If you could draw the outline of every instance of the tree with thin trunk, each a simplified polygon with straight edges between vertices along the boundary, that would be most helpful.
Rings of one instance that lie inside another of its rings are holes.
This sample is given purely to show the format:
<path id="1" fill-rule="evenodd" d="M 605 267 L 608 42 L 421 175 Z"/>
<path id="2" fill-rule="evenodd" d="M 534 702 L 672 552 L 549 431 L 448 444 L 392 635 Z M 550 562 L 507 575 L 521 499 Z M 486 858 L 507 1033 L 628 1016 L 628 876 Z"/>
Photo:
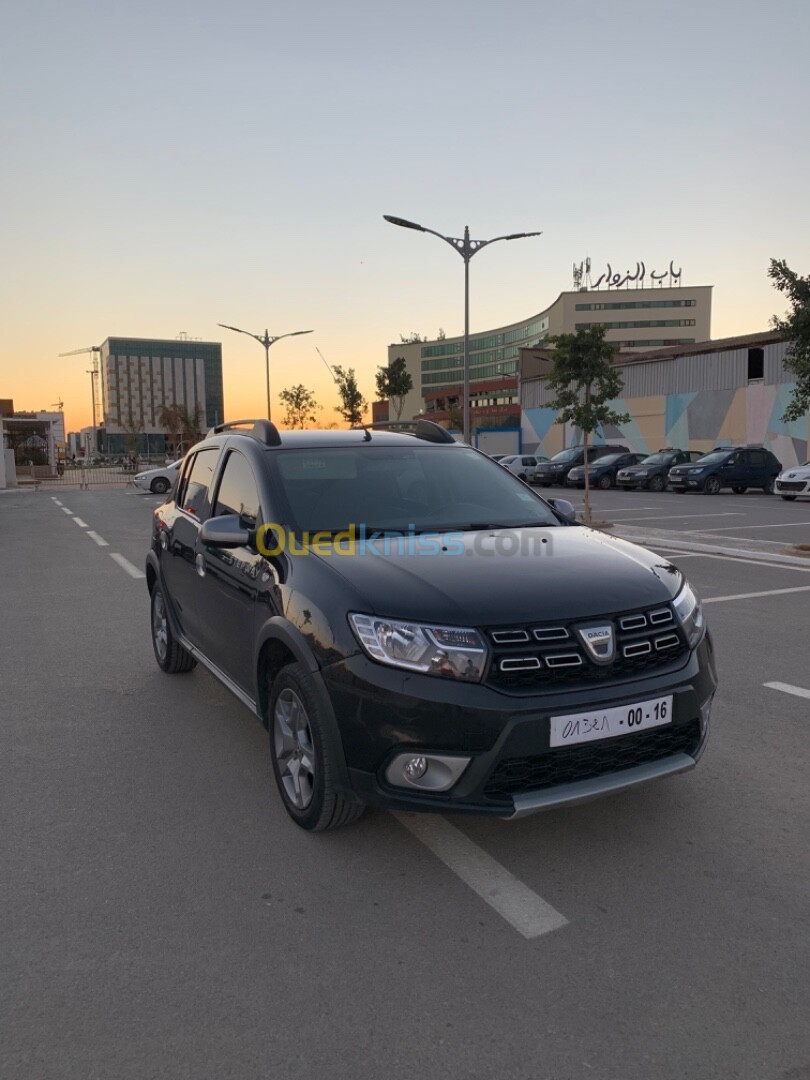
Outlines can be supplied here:
<path id="1" fill-rule="evenodd" d="M 178 411 L 178 407 L 176 403 L 171 403 L 173 404 L 160 406 L 157 411 L 157 418 L 158 422 L 166 431 L 171 443 L 171 450 L 175 451 L 178 436 L 182 429 L 182 421 Z"/>
<path id="2" fill-rule="evenodd" d="M 281 402 L 285 407 L 285 423 L 288 428 L 304 429 L 309 424 L 314 424 L 317 418 L 316 411 L 319 407 L 312 392 L 302 385 L 302 383 L 290 388 L 283 389 L 278 395 Z"/>
<path id="3" fill-rule="evenodd" d="M 796 383 L 793 389 L 791 399 L 782 417 L 783 422 L 797 421 L 805 417 L 810 409 L 810 276 L 802 277 L 788 267 L 785 261 L 772 259 L 768 273 L 776 288 L 788 297 L 790 309 L 782 319 L 774 315 L 771 321 L 773 327 L 782 333 L 789 342 L 784 359 L 784 368 L 796 375 Z"/>
<path id="4" fill-rule="evenodd" d="M 354 368 L 345 369 L 335 364 L 333 371 L 341 403 L 336 410 L 345 420 L 350 427 L 356 427 L 362 424 L 363 416 L 367 404 L 358 387 Z"/>
<path id="5" fill-rule="evenodd" d="M 619 397 L 624 385 L 614 363 L 616 346 L 605 341 L 606 326 L 595 324 L 572 334 L 562 334 L 548 338 L 548 342 L 553 348 L 553 370 L 546 378 L 547 385 L 555 396 L 548 404 L 559 411 L 556 422 L 560 424 L 570 422 L 582 431 L 584 448 L 584 469 L 585 483 L 583 520 L 588 526 L 591 522 L 589 470 L 588 466 L 590 437 L 601 425 L 626 423 L 630 418 L 628 414 L 620 414 L 611 408 L 610 402 Z"/>
<path id="6" fill-rule="evenodd" d="M 407 370 L 405 358 L 400 356 L 395 358 L 388 366 L 378 368 L 376 375 L 376 388 L 379 398 L 390 401 L 395 413 L 395 420 L 400 419 L 406 395 L 413 389 L 413 378 Z"/>
<path id="7" fill-rule="evenodd" d="M 200 403 L 196 402 L 192 410 L 184 406 L 176 406 L 177 412 L 181 426 L 182 442 L 185 446 L 185 452 L 202 438 L 201 428 L 203 419 L 203 411 Z"/>

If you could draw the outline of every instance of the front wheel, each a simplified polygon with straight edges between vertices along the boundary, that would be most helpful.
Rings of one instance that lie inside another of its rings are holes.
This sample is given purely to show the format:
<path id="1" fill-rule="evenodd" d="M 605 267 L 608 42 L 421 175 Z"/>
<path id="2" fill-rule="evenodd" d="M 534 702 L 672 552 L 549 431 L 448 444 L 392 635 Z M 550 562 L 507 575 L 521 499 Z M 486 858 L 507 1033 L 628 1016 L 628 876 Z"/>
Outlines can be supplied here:
<path id="1" fill-rule="evenodd" d="M 649 490 L 653 492 L 661 492 L 664 488 L 665 484 L 664 477 L 657 475 L 652 477 L 649 483 Z"/>
<path id="2" fill-rule="evenodd" d="M 151 491 L 156 494 L 164 494 L 169 490 L 170 482 L 164 477 L 159 477 L 152 481 L 151 487 Z"/>
<path id="3" fill-rule="evenodd" d="M 277 786 L 287 813 L 298 826 L 309 831 L 322 831 L 336 828 L 356 820 L 363 812 L 364 806 L 346 801 L 336 789 L 332 756 L 324 731 L 325 720 L 306 668 L 299 662 L 284 668 L 273 681 L 269 706 L 269 730 L 271 757 Z"/>
<path id="4" fill-rule="evenodd" d="M 156 583 L 151 593 L 151 635 L 156 660 L 161 670 L 168 674 L 183 673 L 193 670 L 197 662 L 193 657 L 174 637 L 168 617 L 165 598 L 160 585 Z"/>
<path id="5" fill-rule="evenodd" d="M 732 489 L 733 493 L 740 495 L 746 493 L 748 487 L 744 486 L 734 486 Z"/>
<path id="6" fill-rule="evenodd" d="M 707 494 L 714 495 L 718 494 L 721 489 L 721 484 L 719 479 L 715 476 L 711 476 L 705 481 L 704 490 Z"/>
<path id="7" fill-rule="evenodd" d="M 793 501 L 796 499 L 796 495 L 786 495 L 782 494 L 781 498 L 786 501 Z"/>

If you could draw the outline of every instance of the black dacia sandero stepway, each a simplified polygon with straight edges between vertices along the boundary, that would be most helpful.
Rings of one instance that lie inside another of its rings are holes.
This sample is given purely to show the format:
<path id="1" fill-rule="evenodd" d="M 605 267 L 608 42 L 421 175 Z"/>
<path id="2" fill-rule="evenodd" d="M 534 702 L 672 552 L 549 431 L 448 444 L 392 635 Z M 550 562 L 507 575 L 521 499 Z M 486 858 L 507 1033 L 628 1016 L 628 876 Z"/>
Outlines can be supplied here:
<path id="1" fill-rule="evenodd" d="M 576 524 L 570 504 L 542 498 L 488 457 L 424 421 L 351 430 L 279 432 L 269 421 L 244 421 L 216 427 L 188 453 L 168 501 L 156 509 L 146 566 L 155 657 L 165 673 L 189 672 L 198 661 L 239 698 L 268 728 L 272 764 L 283 804 L 295 823 L 311 831 L 334 827 L 358 817 L 364 806 L 516 816 L 590 798 L 691 768 L 703 752 L 716 678 L 712 646 L 698 599 L 678 569 L 660 555 Z"/>

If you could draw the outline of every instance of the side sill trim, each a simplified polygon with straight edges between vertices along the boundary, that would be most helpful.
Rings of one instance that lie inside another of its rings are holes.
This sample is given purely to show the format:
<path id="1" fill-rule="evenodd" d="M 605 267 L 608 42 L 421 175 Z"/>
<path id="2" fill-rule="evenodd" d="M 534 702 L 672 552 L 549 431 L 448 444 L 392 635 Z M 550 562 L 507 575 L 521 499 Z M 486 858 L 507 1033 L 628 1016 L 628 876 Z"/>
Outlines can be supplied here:
<path id="1" fill-rule="evenodd" d="M 542 810 L 573 805 L 626 789 L 645 782 L 690 770 L 696 765 L 696 759 L 684 752 L 654 762 L 650 762 L 603 776 L 559 786 L 548 790 L 516 796 L 514 800 L 514 810 L 508 819 L 513 820 Z"/>
<path id="2" fill-rule="evenodd" d="M 184 636 L 180 634 L 180 642 L 184 648 L 210 672 L 218 681 L 244 704 L 257 718 L 261 719 L 256 706 L 256 702 L 247 694 L 228 676 L 211 661 L 196 647 L 191 644 Z"/>

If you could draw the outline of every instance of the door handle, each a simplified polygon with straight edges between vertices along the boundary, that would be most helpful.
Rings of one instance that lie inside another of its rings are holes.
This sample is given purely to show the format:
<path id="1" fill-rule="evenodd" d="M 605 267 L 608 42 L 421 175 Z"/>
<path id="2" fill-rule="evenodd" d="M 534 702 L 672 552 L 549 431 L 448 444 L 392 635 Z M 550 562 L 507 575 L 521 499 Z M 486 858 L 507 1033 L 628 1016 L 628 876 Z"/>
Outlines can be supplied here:
<path id="1" fill-rule="evenodd" d="M 206 571 L 204 556 L 202 553 L 196 554 L 195 563 L 197 572 L 200 577 L 205 577 Z"/>

